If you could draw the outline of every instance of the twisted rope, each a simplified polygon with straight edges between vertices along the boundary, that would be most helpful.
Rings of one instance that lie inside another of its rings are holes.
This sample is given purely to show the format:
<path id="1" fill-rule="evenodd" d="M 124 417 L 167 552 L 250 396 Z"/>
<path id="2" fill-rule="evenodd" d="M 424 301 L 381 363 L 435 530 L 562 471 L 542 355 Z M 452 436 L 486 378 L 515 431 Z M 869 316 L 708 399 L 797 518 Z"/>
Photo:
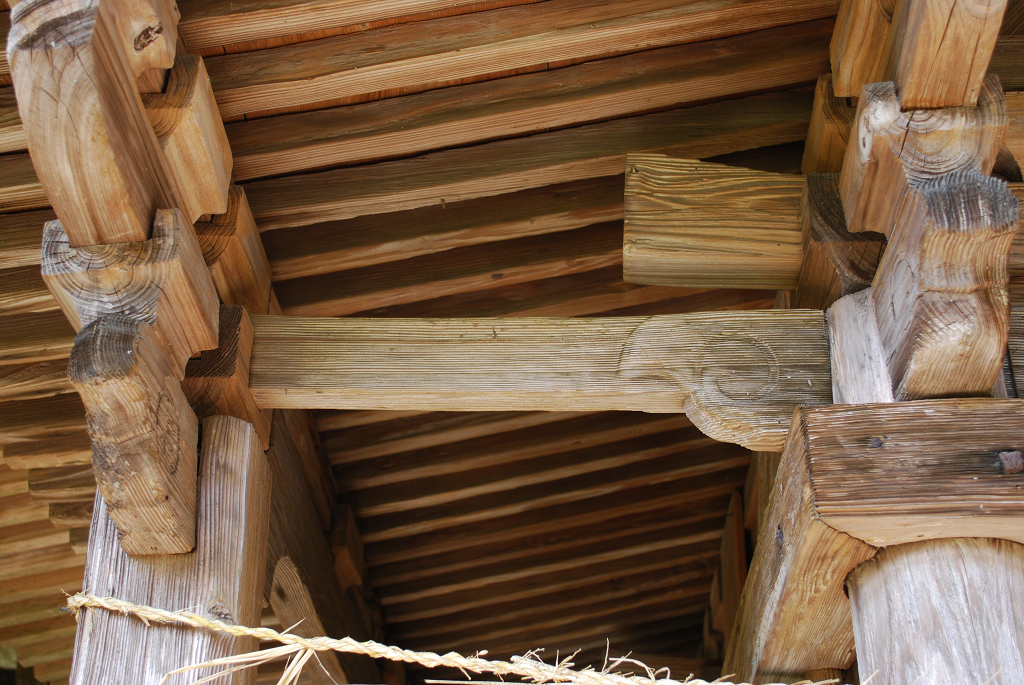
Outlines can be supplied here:
<path id="1" fill-rule="evenodd" d="M 183 611 L 172 612 L 108 597 L 100 597 L 85 593 L 78 593 L 68 597 L 68 607 L 77 616 L 82 609 L 100 609 L 137 617 L 148 626 L 153 623 L 186 625 L 195 628 L 237 636 L 282 643 L 280 647 L 214 660 L 172 671 L 161 682 L 177 673 L 219 665 L 230 666 L 227 670 L 199 680 L 196 685 L 215 679 L 233 671 L 254 666 L 285 656 L 294 656 L 280 682 L 284 684 L 295 682 L 303 667 L 316 652 L 332 651 L 416 664 L 431 668 L 442 666 L 457 668 L 464 672 L 488 673 L 500 676 L 514 675 L 538 684 L 549 683 L 572 683 L 576 685 L 677 685 L 681 682 L 691 685 L 709 685 L 705 680 L 687 678 L 684 682 L 655 677 L 656 672 L 634 660 L 626 658 L 613 660 L 611 666 L 626 662 L 644 666 L 650 677 L 626 675 L 595 670 L 590 667 L 580 670 L 572 670 L 571 656 L 553 665 L 541 661 L 535 652 L 512 657 L 510 662 L 488 660 L 477 656 L 467 657 L 455 652 L 444 654 L 414 651 L 370 641 L 358 641 L 348 637 L 338 639 L 327 637 L 307 638 L 262 627 L 256 628 L 231 624 Z M 714 681 L 718 685 L 733 685 L 722 681 Z"/>

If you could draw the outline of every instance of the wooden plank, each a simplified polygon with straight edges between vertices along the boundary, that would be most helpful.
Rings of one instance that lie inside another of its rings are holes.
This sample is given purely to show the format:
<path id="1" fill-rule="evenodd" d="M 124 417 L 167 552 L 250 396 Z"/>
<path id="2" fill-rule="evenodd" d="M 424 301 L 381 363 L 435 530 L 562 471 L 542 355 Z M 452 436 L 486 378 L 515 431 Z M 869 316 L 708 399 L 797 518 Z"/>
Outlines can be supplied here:
<path id="1" fill-rule="evenodd" d="M 0 326 L 0 365 L 20 365 L 67 359 L 74 343 L 75 331 L 62 312 L 55 311 L 36 314 L 26 314 L 4 317 Z"/>
<path id="2" fill-rule="evenodd" d="M 746 0 L 709 5 L 696 1 L 644 0 L 627 4 L 578 0 L 555 0 L 543 4 L 537 3 L 338 36 L 250 53 L 212 57 L 207 62 L 221 114 L 225 117 L 318 103 L 340 104 L 349 99 L 399 88 L 417 90 L 554 62 L 589 59 L 711 39 L 832 16 L 836 10 L 836 0 L 802 0 L 784 3 L 773 0 Z"/>
<path id="3" fill-rule="evenodd" d="M 804 183 L 802 178 L 650 154 L 628 154 L 626 160 L 625 219 L 623 242 L 623 269 L 625 281 L 647 284 L 692 287 L 741 287 L 772 290 L 796 289 L 803 254 L 800 245 L 800 202 Z"/>
<path id="4" fill-rule="evenodd" d="M 621 260 L 622 227 L 618 221 L 554 234 L 508 240 L 498 244 L 483 244 L 408 259 L 276 283 L 276 287 L 284 312 L 293 316 L 338 316 L 389 306 L 571 274 L 619 264 Z"/>
<path id="5" fill-rule="evenodd" d="M 0 365 L 0 401 L 6 401 L 32 399 L 72 392 L 72 388 L 67 377 L 67 360 L 52 360 L 23 365 Z"/>
<path id="6" fill-rule="evenodd" d="M 1024 92 L 1005 93 L 1005 103 L 1008 121 L 1004 143 L 1018 162 L 1024 159 Z"/>
<path id="7" fill-rule="evenodd" d="M 47 288 L 40 275 L 38 267 L 29 266 L 0 271 L 0 279 L 5 287 L 0 293 L 0 316 L 51 311 L 59 309 L 59 306 Z"/>
<path id="8" fill-rule="evenodd" d="M 64 434 L 70 431 L 81 430 L 85 425 L 85 412 L 81 399 L 74 392 L 45 398 L 3 403 L 0 407 L 0 435 L 5 443 L 14 440 L 26 440 L 47 436 Z"/>
<path id="9" fill-rule="evenodd" d="M 841 297 L 864 289 L 870 286 L 886 243 L 885 238 L 880 234 L 871 232 L 851 233 L 847 230 L 839 193 L 839 174 L 809 174 L 806 179 L 801 208 L 803 259 L 798 286 L 793 298 L 793 308 L 808 308 L 826 310 Z"/>
<path id="10" fill-rule="evenodd" d="M 836 29 L 833 35 L 830 51 L 835 94 L 841 97 L 859 97 L 863 85 L 881 80 L 891 19 L 897 0 L 842 0 L 836 22 Z M 836 170 L 826 170 L 818 173 L 831 173 Z"/>
<path id="11" fill-rule="evenodd" d="M 981 0 L 967 4 L 949 0 L 900 0 L 894 8 L 882 70 L 883 79 L 895 81 L 905 109 L 924 109 L 944 107 L 973 106 L 977 104 L 985 76 L 1007 4 L 1007 0 Z"/>
<path id="12" fill-rule="evenodd" d="M 47 208 L 51 202 L 38 177 L 32 161 L 27 153 L 3 155 L 0 161 L 0 213 L 17 212 Z"/>
<path id="13" fill-rule="evenodd" d="M 686 411 L 697 426 L 716 439 L 737 442 L 758 450 L 781 446 L 793 405 L 828 402 L 831 395 L 822 313 L 774 312 L 685 315 L 642 319 L 571 320 L 567 319 L 417 321 L 413 320 L 296 320 L 285 317 L 252 317 L 256 333 L 249 382 L 260 407 L 305 405 L 327 408 L 484 410 L 513 409 Z M 728 368 L 748 374 L 743 380 L 721 374 Z M 305 366 L 315 358 L 318 371 L 314 377 Z M 437 373 L 446 378 L 439 387 Z"/>
<path id="14" fill-rule="evenodd" d="M 947 541 L 920 542 L 889 548 L 854 571 L 849 582 L 859 672 L 876 674 L 880 683 L 910 682 L 917 679 L 939 682 L 981 682 L 996 675 L 1005 682 L 1024 681 L 1024 616 L 1022 610 L 1024 595 L 1024 545 L 1002 540 L 962 539 Z"/>
<path id="15" fill-rule="evenodd" d="M 874 298 L 870 288 L 844 297 L 832 305 L 827 313 L 833 385 L 833 401 L 837 404 L 859 404 L 893 402 L 892 380 L 885 359 L 884 350 L 879 332 Z"/>
<path id="16" fill-rule="evenodd" d="M 66 467 L 33 469 L 29 472 L 28 482 L 30 496 L 37 501 L 46 502 L 60 502 L 65 501 L 76 502 L 86 500 L 95 496 L 96 484 L 90 464 Z"/>
<path id="17" fill-rule="evenodd" d="M 116 3 L 93 4 L 48 2 L 20 8 L 12 14 L 10 61 L 21 114 L 39 181 L 65 226 L 73 246 L 146 240 L 156 209 L 181 206 L 180 194 L 166 171 L 164 159 L 139 97 L 134 78 L 149 65 L 150 58 L 174 57 L 173 25 L 169 22 L 143 50 L 125 49 L 133 41 L 132 20 L 147 18 L 141 4 L 118 13 Z M 106 169 L 102 184 L 95 181 L 96 168 Z M 78 140 L 89 140 L 89 145 L 78 145 Z"/>
<path id="18" fill-rule="evenodd" d="M 37 266 L 40 262 L 40 248 L 44 224 L 57 218 L 51 209 L 37 211 L 16 213 L 0 217 L 0 268 L 6 269 L 27 266 Z"/>
<path id="19" fill-rule="evenodd" d="M 713 99 L 806 84 L 826 67 L 826 44 L 832 28 L 831 20 L 820 20 L 713 41 L 660 49 L 612 59 L 339 108 L 231 123 L 226 126 L 235 158 L 233 176 L 237 181 L 411 155 L 438 149 L 631 115 Z M 771 45 L 776 59 L 769 61 L 759 59 Z"/>
<path id="20" fill-rule="evenodd" d="M 738 493 L 734 493 L 730 501 L 723 529 L 720 559 L 720 584 L 724 619 L 721 628 L 722 632 L 726 637 L 726 646 L 733 630 L 747 573 L 747 561 L 742 496 Z"/>
<path id="21" fill-rule="evenodd" d="M 751 569 L 752 582 L 745 587 L 737 630 L 725 660 L 724 673 L 736 673 L 738 679 L 794 679 L 818 668 L 846 668 L 852 660 L 854 641 L 844 583 L 849 572 L 876 553 L 875 545 L 901 545 L 922 540 L 956 537 L 1024 538 L 1019 513 L 1024 506 L 1020 488 L 1024 475 L 1005 472 L 996 454 L 1012 445 L 1024 421 L 1024 403 L 1018 400 L 955 399 L 868 405 L 838 405 L 798 409 L 778 474 L 781 489 L 772 498 Z"/>
<path id="22" fill-rule="evenodd" d="M 0 88 L 0 153 L 23 152 L 27 149 L 27 140 L 22 122 L 19 115 L 13 89 L 12 87 Z M 0 69 L 9 73 L 9 69 L 3 70 L 4 65 L 0 63 Z M 6 63 L 6 52 L 1 60 Z M 10 16 L 6 13 L 2 13 L 5 18 Z"/>
<path id="23" fill-rule="evenodd" d="M 94 507 L 94 500 L 86 502 L 62 503 L 51 503 L 49 507 L 49 519 L 54 526 L 59 527 L 74 528 L 90 525 L 93 517 Z"/>
<path id="24" fill-rule="evenodd" d="M 407 160 L 250 183 L 245 186 L 254 217 L 262 231 L 440 204 L 511 192 L 569 181 L 620 174 L 624 168 L 626 152 L 659 150 L 679 156 L 700 158 L 747 148 L 755 141 L 765 146 L 804 138 L 811 106 L 810 94 L 802 91 L 787 92 L 590 125 L 462 149 L 436 152 Z"/>
<path id="25" fill-rule="evenodd" d="M 1019 91 L 1024 90 L 1024 52 L 1024 36 L 1000 36 L 997 40 L 989 65 L 989 73 L 995 73 L 999 78 L 1005 91 Z"/>
<path id="26" fill-rule="evenodd" d="M 826 74 L 819 77 L 816 87 L 814 103 L 801 168 L 803 175 L 837 173 L 841 171 L 856 110 L 848 104 L 846 98 L 836 96 L 833 90 L 834 81 L 832 74 Z"/>
<path id="27" fill-rule="evenodd" d="M 129 557 L 118 542 L 118 532 L 101 497 L 96 499 L 97 508 L 90 535 L 85 584 L 94 593 L 171 610 L 189 609 L 212 618 L 227 619 L 242 625 L 258 625 L 270 505 L 270 472 L 255 433 L 244 421 L 227 417 L 211 417 L 205 421 L 196 550 L 188 555 Z M 168 671 L 204 660 L 245 652 L 258 648 L 254 638 L 238 638 L 191 630 L 163 630 L 156 633 L 133 618 L 99 610 L 88 610 L 80 617 L 71 682 L 157 683 Z M 229 683 L 254 683 L 256 672 L 249 670 L 229 675 Z M 110 669 L 111 658 L 122 666 Z M 136 658 L 125 658 L 126 650 L 131 650 Z M 208 669 L 197 672 L 200 677 L 211 673 Z"/>

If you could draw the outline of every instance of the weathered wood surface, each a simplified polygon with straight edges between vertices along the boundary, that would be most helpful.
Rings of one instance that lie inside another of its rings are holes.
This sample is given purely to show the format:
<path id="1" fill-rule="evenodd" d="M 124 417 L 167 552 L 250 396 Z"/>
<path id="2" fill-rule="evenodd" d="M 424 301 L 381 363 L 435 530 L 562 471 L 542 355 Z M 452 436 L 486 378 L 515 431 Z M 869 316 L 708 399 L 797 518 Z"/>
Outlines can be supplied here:
<path id="1" fill-rule="evenodd" d="M 100 596 L 111 596 L 172 611 L 186 609 L 208 617 L 244 625 L 260 625 L 260 601 L 266 552 L 271 493 L 271 474 L 255 433 L 244 421 L 228 417 L 210 417 L 204 424 L 203 451 L 195 551 L 187 555 L 136 557 L 127 556 L 118 541 L 119 536 L 102 498 L 98 497 L 89 540 L 85 586 Z M 77 685 L 98 682 L 156 685 L 168 671 L 195 663 L 258 649 L 257 641 L 182 628 L 149 628 L 134 618 L 100 610 L 88 610 L 80 617 L 71 682 Z M 254 669 L 228 675 L 228 683 L 255 683 Z M 209 668 L 198 672 L 174 676 L 167 682 L 183 684 L 213 672 Z"/>
<path id="2" fill-rule="evenodd" d="M 166 348 L 150 325 L 118 314 L 98 318 L 78 332 L 67 373 L 86 406 L 93 445 L 93 464 L 99 488 L 117 525 L 121 544 L 129 554 L 179 554 L 191 551 L 196 541 L 196 449 L 198 441 L 198 422 L 183 393 Z"/>
<path id="3" fill-rule="evenodd" d="M 870 286 L 886 243 L 882 235 L 870 232 L 850 233 L 847 229 L 839 192 L 839 174 L 811 174 L 806 176 L 801 208 L 801 222 L 803 253 L 803 262 L 793 302 L 794 307 L 826 310 L 839 298 Z"/>
<path id="4" fill-rule="evenodd" d="M 883 79 L 895 81 L 905 108 L 909 110 L 945 107 L 974 106 L 978 101 L 985 76 L 1007 4 L 1007 0 L 975 0 L 971 2 L 958 2 L 954 0 L 902 0 L 895 5 L 881 74 Z"/>
<path id="5" fill-rule="evenodd" d="M 134 37 L 126 34 L 144 3 L 139 3 L 128 13 L 116 3 L 52 2 L 21 4 L 13 11 L 8 53 L 33 162 L 41 182 L 74 246 L 147 240 L 156 208 L 180 206 L 177 189 L 165 168 L 165 161 L 136 89 L 134 69 L 143 65 L 129 56 L 126 43 L 134 44 Z M 165 40 L 158 37 L 147 49 L 130 51 L 143 60 Z M 166 46 L 173 52 L 173 42 Z"/>
<path id="6" fill-rule="evenodd" d="M 651 154 L 628 154 L 626 160 L 625 215 L 623 242 L 623 272 L 625 281 L 648 284 L 696 287 L 741 287 L 772 290 L 791 290 L 797 287 L 802 257 L 800 230 L 800 207 L 804 184 L 803 178 Z"/>
<path id="7" fill-rule="evenodd" d="M 801 408 L 796 413 L 749 575 L 731 647 L 725 658 L 724 672 L 757 682 L 777 682 L 800 679 L 807 671 L 823 668 L 845 668 L 852 662 L 854 641 L 844 584 L 848 573 L 875 554 L 875 545 L 899 545 L 923 540 L 965 536 L 1022 539 L 1023 474 L 1005 472 L 997 453 L 1014 447 L 1024 425 L 1024 403 L 1018 400 L 957 399 L 869 405 L 839 405 Z"/>
<path id="8" fill-rule="evenodd" d="M 880 81 L 883 68 L 890 25 L 896 0 L 841 0 L 830 50 L 834 92 L 841 97 L 859 97 L 861 89 L 865 84 Z"/>
<path id="9" fill-rule="evenodd" d="M 1003 540 L 977 539 L 918 542 L 886 549 L 852 573 L 849 583 L 859 673 L 872 675 L 872 682 L 887 685 L 917 681 L 941 684 L 988 682 L 1015 683 L 1024 681 L 1024 545 Z"/>
<path id="10" fill-rule="evenodd" d="M 648 112 L 726 96 L 803 85 L 827 67 L 826 49 L 832 25 L 831 20 L 818 20 L 724 39 L 660 49 L 594 62 L 349 106 L 231 123 L 226 126 L 235 160 L 233 175 L 237 181 L 267 176 L 411 155 L 437 149 Z M 770 48 L 775 58 L 768 62 L 759 58 Z"/>
<path id="11" fill-rule="evenodd" d="M 778 449 L 783 442 L 794 405 L 830 402 L 831 392 L 823 315 L 816 311 L 703 314 L 591 320 L 555 319 L 381 320 L 310 319 L 253 316 L 255 339 L 250 369 L 250 385 L 260 407 L 310 407 L 355 409 L 532 410 L 632 410 L 687 413 L 697 426 L 713 437 L 759 449 Z"/>
<path id="12" fill-rule="evenodd" d="M 240 306 L 222 304 L 220 308 L 219 325 L 219 344 L 216 349 L 203 352 L 199 358 L 191 359 L 186 366 L 181 388 L 200 421 L 214 415 L 238 417 L 252 425 L 260 439 L 263 449 L 269 447 L 271 418 L 270 411 L 260 411 L 249 389 L 249 365 L 253 341 L 253 328 L 245 309 Z"/>
<path id="13" fill-rule="evenodd" d="M 136 319 L 152 327 L 163 344 L 179 379 L 188 358 L 203 350 L 217 347 L 218 303 L 214 284 L 204 261 L 200 246 L 190 225 L 180 211 L 160 209 L 156 212 L 151 239 L 147 241 L 73 248 L 62 222 L 56 221 L 47 224 L 43 241 L 43 277 L 71 323 L 77 330 L 105 315 L 115 314 Z"/>
<path id="14" fill-rule="evenodd" d="M 885 362 L 885 354 L 879 332 L 873 291 L 869 288 L 842 298 L 833 304 L 826 313 L 829 337 L 833 400 L 835 404 L 860 404 L 894 402 L 892 380 Z"/>
<path id="15" fill-rule="evenodd" d="M 96 497 L 96 484 L 90 464 L 73 466 L 54 468 L 38 468 L 30 470 L 28 478 L 29 494 L 34 500 L 45 502 L 81 501 Z"/>
<path id="16" fill-rule="evenodd" d="M 415 158 L 353 168 L 247 183 L 246 191 L 254 217 L 262 231 L 420 207 L 500 194 L 574 180 L 622 174 L 626 153 L 651 150 L 682 157 L 703 158 L 747 148 L 754 144 L 769 145 L 803 139 L 806 134 L 811 106 L 810 93 L 798 90 L 595 124 L 459 149 L 435 152 Z"/>
<path id="17" fill-rule="evenodd" d="M 998 81 L 991 77 L 986 79 L 977 107 L 952 107 L 924 112 L 900 111 L 903 105 L 892 82 L 870 84 L 863 91 L 857 109 L 856 145 L 848 147 L 841 176 L 840 187 L 848 228 L 851 232 L 870 231 L 891 234 L 911 186 L 916 182 L 959 170 L 974 170 L 986 175 L 990 173 L 998 155 L 1007 126 L 1007 111 Z"/>
<path id="18" fill-rule="evenodd" d="M 539 3 L 343 35 L 255 52 L 210 57 L 207 62 L 221 114 L 227 116 L 321 103 L 338 103 L 350 98 L 399 88 L 418 90 L 539 65 L 611 55 L 704 40 L 833 16 L 836 10 L 836 0 L 751 0 L 708 3 L 672 0 L 643 0 L 627 3 L 558 0 Z"/>
<path id="19" fill-rule="evenodd" d="M 167 167 L 180 192 L 180 208 L 192 224 L 203 214 L 221 214 L 226 212 L 232 165 L 232 153 L 202 58 L 196 55 L 185 53 L 178 56 L 169 74 L 164 92 L 145 95 L 142 101 L 167 163 Z"/>
<path id="20" fill-rule="evenodd" d="M 814 103 L 801 168 L 803 175 L 814 174 L 839 173 L 842 167 L 856 110 L 848 104 L 846 98 L 836 96 L 833 90 L 834 79 L 832 74 L 826 74 L 819 77 L 816 87 Z"/>

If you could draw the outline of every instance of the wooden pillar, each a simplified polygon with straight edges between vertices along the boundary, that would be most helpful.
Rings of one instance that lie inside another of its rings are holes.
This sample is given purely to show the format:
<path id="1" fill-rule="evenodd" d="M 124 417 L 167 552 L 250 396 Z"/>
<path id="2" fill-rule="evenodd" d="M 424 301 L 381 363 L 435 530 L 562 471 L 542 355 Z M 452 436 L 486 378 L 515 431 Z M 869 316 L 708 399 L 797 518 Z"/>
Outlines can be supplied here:
<path id="1" fill-rule="evenodd" d="M 271 473 L 253 426 L 237 418 L 219 416 L 205 418 L 199 472 L 198 527 L 194 552 L 176 555 L 130 556 L 121 548 L 117 531 L 102 497 L 97 497 L 89 540 L 84 588 L 99 596 L 108 596 L 169 610 L 187 609 L 209 617 L 245 625 L 259 625 L 270 507 Z M 257 649 L 256 639 L 237 638 L 184 628 L 148 627 L 137 619 L 101 610 L 87 610 L 79 619 L 71 682 L 75 685 L 157 685 L 168 671 L 198 662 Z M 255 670 L 233 673 L 226 682 L 236 685 L 255 683 Z M 208 673 L 178 675 L 167 682 L 182 685 Z"/>
<path id="2" fill-rule="evenodd" d="M 980 538 L 967 538 L 913 543 L 886 548 L 851 574 L 848 583 L 860 674 L 874 685 L 925 683 L 932 685 L 961 685 L 967 683 L 987 683 L 1013 685 L 1024 683 L 1024 545 L 1015 542 Z"/>

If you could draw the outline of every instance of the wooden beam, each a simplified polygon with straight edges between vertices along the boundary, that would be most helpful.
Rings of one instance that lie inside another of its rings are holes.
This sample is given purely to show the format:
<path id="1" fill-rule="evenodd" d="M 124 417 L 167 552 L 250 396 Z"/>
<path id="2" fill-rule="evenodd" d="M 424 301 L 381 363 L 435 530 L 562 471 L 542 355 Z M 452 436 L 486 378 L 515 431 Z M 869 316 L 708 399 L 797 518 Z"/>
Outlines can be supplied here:
<path id="1" fill-rule="evenodd" d="M 864 289 L 870 286 L 886 243 L 884 236 L 873 232 L 850 233 L 847 229 L 839 192 L 839 174 L 811 174 L 806 177 L 801 208 L 803 259 L 799 281 L 793 300 L 793 307 L 826 310 L 837 300 L 844 296 Z"/>
<path id="2" fill-rule="evenodd" d="M 118 3 L 50 2 L 22 5 L 12 12 L 12 26 L 9 38 L 11 66 L 34 167 L 74 246 L 147 240 L 156 209 L 180 206 L 180 194 L 166 170 L 166 163 L 135 86 L 135 76 L 161 44 L 173 57 L 172 25 L 145 35 L 157 37 L 142 50 L 126 50 L 127 45 L 134 45 L 136 20 L 146 24 L 153 7 L 140 2 L 118 12 Z M 96 169 L 106 170 L 100 177 Z"/>
<path id="3" fill-rule="evenodd" d="M 833 388 L 833 401 L 837 404 L 861 404 L 894 402 L 892 383 L 879 331 L 874 297 L 870 288 L 844 297 L 832 305 L 827 313 Z"/>
<path id="4" fill-rule="evenodd" d="M 647 284 L 698 287 L 741 287 L 772 290 L 796 289 L 802 257 L 800 242 L 800 201 L 804 185 L 803 178 L 649 154 L 628 154 L 626 160 L 625 221 L 623 240 L 623 269 L 625 281 Z"/>
<path id="5" fill-rule="evenodd" d="M 1024 603 L 1024 545 L 1004 540 L 982 539 L 917 542 L 886 549 L 854 571 L 848 582 L 859 673 L 871 673 L 877 683 L 922 682 L 982 682 L 996 677 L 1006 683 L 1024 681 L 1024 616 L 1020 610 Z"/>
<path id="6" fill-rule="evenodd" d="M 897 0 L 841 0 L 830 50 L 834 92 L 841 97 L 859 97 L 863 85 L 882 80 L 883 63 L 892 16 Z"/>
<path id="7" fill-rule="evenodd" d="M 1024 426 L 1024 402 L 1014 400 L 955 399 L 868 405 L 840 405 L 798 408 L 779 470 L 777 484 L 759 539 L 723 671 L 748 682 L 776 682 L 801 678 L 808 671 L 824 668 L 846 668 L 852 662 L 854 644 L 849 605 L 843 588 L 847 574 L 876 553 L 876 546 L 900 545 L 923 540 L 959 537 L 994 537 L 1024 541 L 1022 482 L 1024 475 L 1006 472 L 997 454 L 1013 447 Z"/>
<path id="8" fill-rule="evenodd" d="M 261 231 L 408 209 L 489 196 L 575 180 L 621 174 L 627 152 L 658 150 L 679 156 L 699 158 L 745 149 L 753 144 L 768 145 L 802 139 L 806 135 L 811 107 L 811 95 L 803 90 L 786 92 L 595 124 L 459 149 L 435 152 L 412 159 L 250 183 L 245 186 L 253 213 Z"/>
<path id="9" fill-rule="evenodd" d="M 39 179 L 28 154 L 4 155 L 3 162 L 0 166 L 0 214 L 30 210 L 42 209 L 49 206 L 51 202 Z"/>
<path id="10" fill-rule="evenodd" d="M 711 39 L 833 16 L 836 10 L 836 0 L 749 0 L 724 6 L 708 6 L 693 1 L 680 5 L 678 0 L 638 0 L 629 4 L 593 4 L 582 0 L 558 0 L 474 14 L 410 23 L 378 31 L 352 33 L 255 52 L 211 57 L 207 63 L 221 113 L 224 117 L 318 104 L 350 104 L 352 98 L 394 89 L 421 90 L 554 62 L 577 61 Z M 503 28 L 499 33 L 492 31 L 496 24 Z"/>
<path id="11" fill-rule="evenodd" d="M 226 126 L 235 160 L 233 174 L 237 181 L 413 155 L 428 151 L 617 118 L 709 100 L 806 84 L 827 67 L 827 43 L 832 27 L 831 20 L 818 20 L 741 35 L 723 40 L 705 41 L 493 80 L 335 108 L 230 123 Z M 768 62 L 759 58 L 770 45 L 776 58 Z"/>
<path id="12" fill-rule="evenodd" d="M 40 262 L 40 252 L 39 247 L 42 240 L 43 228 L 46 223 L 57 218 L 51 209 L 49 209 L 0 216 L 0 268 L 6 269 L 27 266 L 37 266 Z"/>
<path id="13" fill-rule="evenodd" d="M 89 538 L 85 586 L 95 593 L 170 610 L 188 609 L 205 616 L 244 625 L 258 625 L 271 495 L 270 472 L 254 430 L 243 421 L 228 417 L 209 417 L 204 423 L 196 551 L 182 556 L 129 557 L 118 542 L 119 533 L 102 498 L 96 498 L 96 510 Z M 88 610 L 80 617 L 71 682 L 82 683 L 96 681 L 155 685 L 168 671 L 209 659 L 228 656 L 257 649 L 257 640 L 197 631 L 149 627 L 130 617 L 100 610 Z M 255 683 L 254 669 L 228 675 L 230 683 Z M 205 669 L 198 676 L 211 674 Z"/>
<path id="14" fill-rule="evenodd" d="M 556 319 L 476 319 L 439 321 L 312 319 L 255 316 L 250 385 L 260 407 L 308 407 L 362 409 L 437 409 L 470 411 L 518 408 L 534 410 L 635 410 L 665 412 L 686 411 L 693 422 L 712 437 L 758 449 L 780 448 L 794 405 L 830 402 L 831 392 L 822 313 L 809 312 L 752 312 L 590 320 Z"/>
<path id="15" fill-rule="evenodd" d="M 832 74 L 826 74 L 819 77 L 816 87 L 814 103 L 802 163 L 801 170 L 804 175 L 839 173 L 842 167 L 856 110 L 849 105 L 846 98 L 836 96 L 833 91 L 834 79 Z"/>
<path id="16" fill-rule="evenodd" d="M 977 0 L 968 4 L 951 0 L 898 0 L 894 8 L 880 80 L 895 81 L 903 106 L 908 110 L 977 105 L 985 76 L 1007 4 L 1007 0 Z"/>

